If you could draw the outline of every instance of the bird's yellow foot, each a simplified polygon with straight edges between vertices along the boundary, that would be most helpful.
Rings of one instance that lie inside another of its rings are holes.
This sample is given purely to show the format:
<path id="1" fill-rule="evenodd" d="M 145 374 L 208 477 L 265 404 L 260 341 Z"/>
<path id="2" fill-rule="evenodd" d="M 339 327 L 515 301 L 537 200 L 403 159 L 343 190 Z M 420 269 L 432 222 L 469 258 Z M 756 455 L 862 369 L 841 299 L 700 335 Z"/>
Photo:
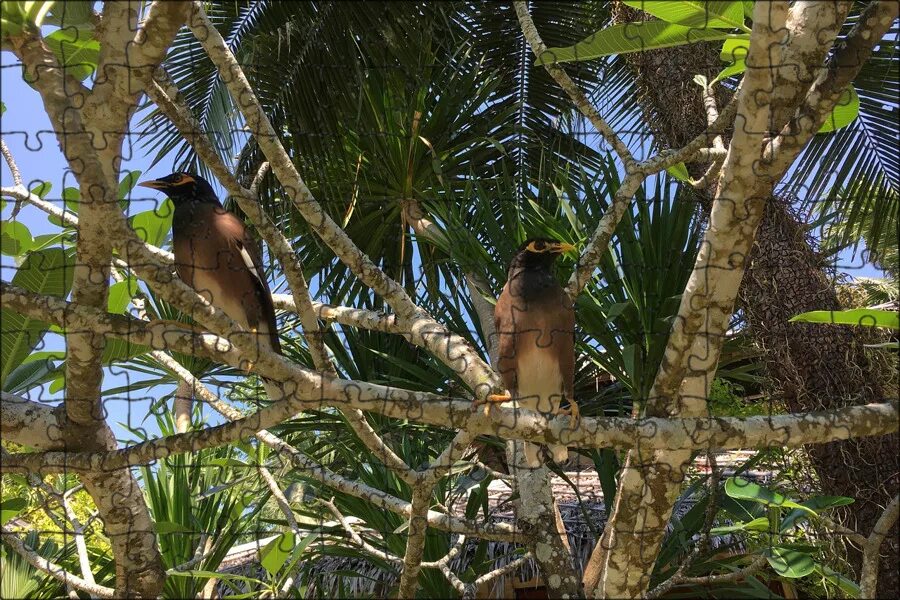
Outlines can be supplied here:
<path id="1" fill-rule="evenodd" d="M 580 410 L 577 403 L 573 400 L 569 400 L 569 408 L 560 408 L 556 414 L 561 415 L 571 416 L 573 420 L 573 428 L 579 426 L 581 417 Z"/>
<path id="2" fill-rule="evenodd" d="M 484 415 L 487 416 L 490 414 L 490 410 L 493 405 L 510 401 L 513 399 L 510 394 L 491 394 L 482 400 L 476 398 L 473 403 L 473 407 L 477 407 L 483 404 L 484 406 Z"/>

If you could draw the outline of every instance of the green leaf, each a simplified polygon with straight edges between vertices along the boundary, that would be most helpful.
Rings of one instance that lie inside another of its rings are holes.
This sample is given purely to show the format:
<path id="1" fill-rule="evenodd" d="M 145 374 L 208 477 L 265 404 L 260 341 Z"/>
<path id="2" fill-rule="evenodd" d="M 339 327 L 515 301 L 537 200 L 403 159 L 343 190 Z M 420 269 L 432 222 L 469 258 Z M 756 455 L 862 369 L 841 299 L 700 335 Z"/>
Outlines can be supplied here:
<path id="1" fill-rule="evenodd" d="M 843 91 L 841 96 L 832 112 L 827 118 L 818 132 L 819 134 L 831 132 L 844 127 L 848 125 L 858 117 L 860 109 L 860 100 L 855 89 L 852 84 Z"/>
<path id="2" fill-rule="evenodd" d="M 167 576 L 174 576 L 207 579 L 214 578 L 231 581 L 237 581 L 261 585 L 265 585 L 265 582 L 249 577 L 228 573 L 222 573 L 213 571 L 197 570 L 191 570 L 189 571 L 173 571 L 167 572 Z"/>
<path id="3" fill-rule="evenodd" d="M 81 199 L 80 189 L 76 187 L 65 187 L 62 193 L 62 197 L 65 203 L 66 208 L 72 212 L 77 214 Z"/>
<path id="4" fill-rule="evenodd" d="M 181 524 L 169 521 L 156 521 L 155 526 L 157 534 L 187 533 L 194 533 L 193 530 Z"/>
<path id="5" fill-rule="evenodd" d="M 4 0 L 0 5 L 0 26 L 4 37 L 18 35 L 24 28 L 39 29 L 54 2 L 50 1 L 41 2 L 11 1 Z"/>
<path id="6" fill-rule="evenodd" d="M 742 2 L 744 13 L 747 18 L 752 18 L 754 7 L 754 0 L 742 0 Z"/>
<path id="7" fill-rule="evenodd" d="M 900 329 L 900 316 L 897 312 L 873 309 L 854 309 L 841 311 L 813 311 L 800 314 L 790 319 L 789 322 L 801 322 L 835 324 Z"/>
<path id="8" fill-rule="evenodd" d="M 127 200 L 130 193 L 135 186 L 137 184 L 142 173 L 139 169 L 134 171 L 131 171 L 126 174 L 119 183 L 118 192 L 118 200 Z"/>
<path id="9" fill-rule="evenodd" d="M 165 239 L 171 227 L 174 208 L 171 199 L 166 199 L 158 209 L 139 213 L 130 219 L 131 226 L 142 240 L 158 247 Z"/>
<path id="10" fill-rule="evenodd" d="M 281 534 L 266 545 L 260 552 L 260 563 L 272 577 L 280 570 L 291 554 L 296 544 L 293 532 L 286 532 Z"/>
<path id="11" fill-rule="evenodd" d="M 28 254 L 12 279 L 12 285 L 40 294 L 65 297 L 71 288 L 74 265 L 74 255 L 68 254 L 60 248 L 50 248 Z M 9 309 L 2 309 L 0 313 L 2 352 L 0 356 L 0 380 L 2 380 L 25 359 L 38 344 L 49 326 L 45 323 L 25 317 Z"/>
<path id="12" fill-rule="evenodd" d="M 681 162 L 667 168 L 666 171 L 672 176 L 676 179 L 683 182 L 690 182 L 691 179 L 686 167 L 685 163 Z"/>
<path id="13" fill-rule="evenodd" d="M 65 240 L 67 235 L 64 231 L 60 233 L 44 234 L 35 237 L 31 249 L 33 251 L 41 250 L 48 247 L 52 246 L 58 242 Z"/>
<path id="14" fill-rule="evenodd" d="M 33 354 L 21 364 L 12 370 L 2 381 L 2 390 L 9 393 L 21 393 L 40 383 L 44 383 L 57 375 L 57 368 L 52 360 L 32 360 Z"/>
<path id="15" fill-rule="evenodd" d="M 44 38 L 48 46 L 63 66 L 67 74 L 71 75 L 80 81 L 87 79 L 95 72 L 99 60 L 100 44 L 94 37 L 92 27 L 81 26 L 77 27 L 72 26 L 55 31 Z"/>
<path id="16" fill-rule="evenodd" d="M 682 0 L 678 1 L 660 0 L 623 0 L 624 4 L 644 11 L 664 21 L 689 27 L 734 29 L 735 28 L 745 29 L 743 8 L 740 0 L 726 1 Z"/>
<path id="17" fill-rule="evenodd" d="M 744 61 L 749 51 L 749 39 L 733 38 L 725 41 L 720 52 L 720 59 L 731 64 L 738 61 Z"/>
<path id="18" fill-rule="evenodd" d="M 815 569 L 815 562 L 809 554 L 780 547 L 773 547 L 764 552 L 768 562 L 778 575 L 788 578 L 796 578 L 803 577 L 812 573 Z"/>
<path id="19" fill-rule="evenodd" d="M 716 75 L 712 83 L 716 83 L 733 76 L 742 73 L 746 70 L 746 64 L 744 60 L 739 60 L 734 63 L 726 67 Z"/>
<path id="20" fill-rule="evenodd" d="M 798 508 L 814 515 L 814 511 L 798 503 L 788 499 L 778 493 L 768 489 L 753 482 L 737 477 L 731 477 L 726 482 L 725 487 L 725 491 L 728 496 L 735 499 L 753 501 L 767 506 L 778 507 Z"/>
<path id="21" fill-rule="evenodd" d="M 768 517 L 759 517 L 747 522 L 728 526 L 716 527 L 710 530 L 711 534 L 720 535 L 730 533 L 745 531 L 758 531 L 762 532 L 769 531 L 771 526 L 770 525 Z"/>
<path id="22" fill-rule="evenodd" d="M 626 23 L 612 26 L 597 32 L 573 46 L 568 47 L 548 48 L 537 60 L 537 65 L 589 60 L 603 56 L 678 46 L 696 42 L 729 39 L 749 39 L 746 34 L 732 34 L 717 30 L 692 28 L 658 21 L 636 23 Z"/>
<path id="23" fill-rule="evenodd" d="M 56 4 L 47 15 L 44 22 L 49 25 L 53 25 L 64 28 L 74 26 L 86 26 L 91 24 L 91 19 L 93 15 L 93 2 L 89 1 L 67 1 Z"/>
<path id="24" fill-rule="evenodd" d="M 112 284 L 109 289 L 108 304 L 108 313 L 119 314 L 124 312 L 139 289 L 137 279 L 132 276 L 122 281 Z"/>
<path id="25" fill-rule="evenodd" d="M 859 586 L 852 580 L 824 565 L 816 563 L 815 570 L 826 580 L 840 589 L 851 598 L 859 598 L 861 593 Z"/>
<path id="26" fill-rule="evenodd" d="M 33 239 L 29 230 L 24 224 L 14 220 L 5 220 L 0 223 L 0 252 L 9 256 L 21 256 L 33 248 Z"/>
<path id="27" fill-rule="evenodd" d="M 848 505 L 854 502 L 853 498 L 838 496 L 817 496 L 801 503 L 801 505 L 818 513 L 827 509 L 840 506 Z M 797 521 L 808 517 L 808 513 L 804 510 L 799 509 L 795 509 L 786 515 L 781 524 L 780 531 L 785 532 L 794 526 Z"/>
<path id="28" fill-rule="evenodd" d="M 25 498 L 15 497 L 17 498 L 8 498 L 0 501 L 0 524 L 4 524 L 17 515 L 27 506 L 27 502 Z"/>
<path id="29" fill-rule="evenodd" d="M 48 195 L 52 188 L 52 184 L 49 182 L 41 182 L 34 186 L 30 191 L 33 194 L 43 199 Z"/>

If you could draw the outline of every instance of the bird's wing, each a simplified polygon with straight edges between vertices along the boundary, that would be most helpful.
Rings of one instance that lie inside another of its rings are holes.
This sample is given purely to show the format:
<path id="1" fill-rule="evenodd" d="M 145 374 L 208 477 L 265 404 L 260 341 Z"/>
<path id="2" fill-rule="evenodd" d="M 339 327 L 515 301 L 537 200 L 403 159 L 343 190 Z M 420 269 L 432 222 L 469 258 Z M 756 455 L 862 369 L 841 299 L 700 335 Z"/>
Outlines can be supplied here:
<path id="1" fill-rule="evenodd" d="M 495 327 L 498 337 L 498 360 L 497 369 L 503 379 L 504 385 L 511 393 L 515 394 L 517 387 L 516 337 L 514 333 L 513 306 L 507 284 L 503 290 L 496 304 L 494 313 Z"/>
<path id="2" fill-rule="evenodd" d="M 244 225 L 236 216 L 229 212 L 223 212 L 220 217 L 220 223 L 227 232 L 248 271 L 253 277 L 257 295 L 270 336 L 270 340 L 274 351 L 280 355 L 281 352 L 274 307 L 266 279 L 261 257 L 255 242 Z"/>

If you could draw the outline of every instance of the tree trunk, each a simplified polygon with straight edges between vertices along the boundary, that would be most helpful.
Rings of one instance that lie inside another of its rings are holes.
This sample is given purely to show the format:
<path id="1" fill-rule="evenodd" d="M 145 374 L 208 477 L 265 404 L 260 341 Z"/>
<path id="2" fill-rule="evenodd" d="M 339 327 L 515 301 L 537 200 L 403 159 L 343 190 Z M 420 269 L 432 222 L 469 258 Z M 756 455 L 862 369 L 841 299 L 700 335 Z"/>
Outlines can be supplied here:
<path id="1" fill-rule="evenodd" d="M 757 347 L 763 348 L 772 397 L 781 397 L 791 411 L 831 409 L 853 404 L 880 401 L 886 397 L 876 372 L 871 369 L 863 348 L 863 335 L 847 327 L 789 323 L 790 318 L 806 310 L 839 309 L 835 287 L 825 271 L 826 264 L 810 245 L 803 227 L 791 213 L 790 199 L 773 197 L 768 203 L 738 299 Z M 711 80 L 725 66 L 718 57 L 721 44 L 709 43 L 624 55 L 636 78 L 639 102 L 653 137 L 666 147 L 681 147 L 706 128 L 706 114 L 694 76 L 699 73 Z M 823 490 L 831 494 L 853 497 L 856 502 L 839 516 L 844 524 L 868 536 L 884 508 L 897 493 L 900 468 L 898 434 L 888 436 L 842 441 L 807 448 Z M 884 546 L 878 586 L 879 596 L 893 596 L 898 588 L 898 547 L 896 525 Z M 615 23 L 649 20 L 650 16 L 617 2 L 612 10 Z M 731 95 L 719 85 L 718 97 L 720 109 Z M 700 178 L 705 165 L 688 165 L 692 177 Z M 850 560 L 858 571 L 862 555 L 851 550 Z"/>

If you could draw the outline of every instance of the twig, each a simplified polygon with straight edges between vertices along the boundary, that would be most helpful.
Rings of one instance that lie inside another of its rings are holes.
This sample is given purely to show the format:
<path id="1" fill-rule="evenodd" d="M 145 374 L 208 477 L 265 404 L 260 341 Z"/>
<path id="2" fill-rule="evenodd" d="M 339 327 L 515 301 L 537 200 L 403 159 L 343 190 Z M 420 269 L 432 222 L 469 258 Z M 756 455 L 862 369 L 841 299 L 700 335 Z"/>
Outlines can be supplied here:
<path id="1" fill-rule="evenodd" d="M 335 499 L 327 500 L 320 498 L 318 501 L 329 509 L 343 528 L 350 536 L 352 541 L 360 548 L 366 552 L 393 565 L 398 568 L 402 566 L 402 559 L 396 556 L 391 554 L 386 550 L 379 549 L 371 545 L 362 538 L 332 501 Z"/>
<path id="2" fill-rule="evenodd" d="M 880 564 L 880 547 L 896 522 L 900 513 L 900 496 L 895 496 L 878 520 L 864 546 L 864 552 L 860 585 L 861 590 L 860 597 L 865 598 L 875 598 L 878 579 L 878 572 Z"/>
<path id="3" fill-rule="evenodd" d="M 551 76 L 569 96 L 576 108 L 592 123 L 595 128 L 612 147 L 623 162 L 627 172 L 631 172 L 635 164 L 634 159 L 627 147 L 603 119 L 578 86 L 569 76 L 562 67 L 554 63 L 548 62 L 543 65 Z M 527 3 L 523 1 L 515 1 L 514 5 L 524 37 L 529 44 L 535 56 L 540 59 L 547 52 L 547 48 L 540 36 L 529 13 Z"/>

